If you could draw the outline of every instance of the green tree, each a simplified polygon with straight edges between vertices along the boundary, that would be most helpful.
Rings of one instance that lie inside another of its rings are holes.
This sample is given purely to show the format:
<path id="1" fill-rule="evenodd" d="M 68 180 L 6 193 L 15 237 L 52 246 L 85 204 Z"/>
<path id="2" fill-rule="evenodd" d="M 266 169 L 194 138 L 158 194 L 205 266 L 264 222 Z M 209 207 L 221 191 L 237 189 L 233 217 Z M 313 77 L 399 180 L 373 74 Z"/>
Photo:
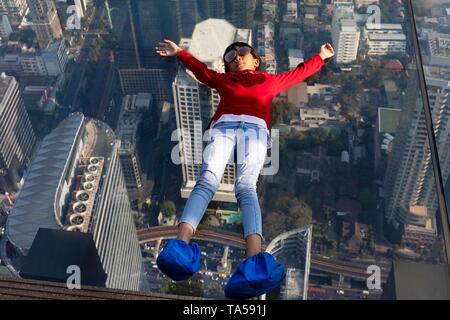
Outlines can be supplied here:
<path id="1" fill-rule="evenodd" d="M 285 215 L 278 211 L 273 211 L 275 212 L 269 212 L 264 218 L 264 229 L 265 237 L 270 240 L 273 239 L 280 234 L 286 231 L 285 228 Z"/>
<path id="2" fill-rule="evenodd" d="M 288 124 L 291 119 L 293 118 L 294 108 L 293 104 L 287 101 L 282 100 L 278 100 L 280 101 L 277 101 L 272 104 L 271 113 L 271 117 L 272 125 L 275 125 L 283 123 Z"/>
<path id="3" fill-rule="evenodd" d="M 172 217 L 176 215 L 176 207 L 174 202 L 172 201 L 164 201 L 161 210 L 163 214 L 167 217 Z"/>
<path id="4" fill-rule="evenodd" d="M 358 108 L 358 102 L 354 94 L 344 94 L 340 97 L 339 101 L 341 105 L 341 114 L 346 117 L 356 117 Z"/>

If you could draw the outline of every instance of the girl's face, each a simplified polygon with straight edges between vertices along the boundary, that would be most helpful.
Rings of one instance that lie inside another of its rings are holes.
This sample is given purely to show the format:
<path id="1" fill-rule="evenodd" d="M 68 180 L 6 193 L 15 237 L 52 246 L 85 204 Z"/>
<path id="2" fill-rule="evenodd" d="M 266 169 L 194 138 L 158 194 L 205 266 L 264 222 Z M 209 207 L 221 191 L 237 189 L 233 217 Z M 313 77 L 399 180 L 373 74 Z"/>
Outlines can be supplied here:
<path id="1" fill-rule="evenodd" d="M 256 69 L 259 65 L 259 60 L 253 57 L 254 56 L 250 53 L 247 54 L 242 56 L 237 54 L 235 59 L 229 63 L 228 64 L 230 71 L 249 70 L 256 70 Z"/>

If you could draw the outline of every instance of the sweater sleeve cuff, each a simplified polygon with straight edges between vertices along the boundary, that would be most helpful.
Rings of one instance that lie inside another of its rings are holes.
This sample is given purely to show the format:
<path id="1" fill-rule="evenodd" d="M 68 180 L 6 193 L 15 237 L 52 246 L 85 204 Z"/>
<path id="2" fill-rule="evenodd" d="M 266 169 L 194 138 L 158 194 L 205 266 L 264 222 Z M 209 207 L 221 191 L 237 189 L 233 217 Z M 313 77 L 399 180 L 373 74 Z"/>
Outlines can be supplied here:
<path id="1" fill-rule="evenodd" d="M 177 57 L 181 60 L 183 61 L 184 60 L 191 55 L 187 52 L 188 51 L 184 49 L 178 53 Z"/>
<path id="2" fill-rule="evenodd" d="M 325 64 L 325 60 L 321 58 L 323 57 L 320 56 L 320 54 L 318 54 L 313 58 L 315 59 L 323 66 Z"/>

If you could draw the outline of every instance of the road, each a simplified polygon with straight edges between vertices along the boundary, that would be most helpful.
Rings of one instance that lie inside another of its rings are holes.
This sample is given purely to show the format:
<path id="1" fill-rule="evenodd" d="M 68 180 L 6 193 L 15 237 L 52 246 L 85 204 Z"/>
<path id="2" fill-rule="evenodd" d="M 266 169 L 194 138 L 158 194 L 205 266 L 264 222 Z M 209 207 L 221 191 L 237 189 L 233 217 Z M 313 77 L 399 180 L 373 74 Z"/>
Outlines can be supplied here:
<path id="1" fill-rule="evenodd" d="M 389 274 L 391 264 L 387 261 L 343 261 L 331 259 L 320 255 L 311 255 L 311 269 L 315 269 L 337 274 L 341 274 L 347 276 L 357 279 L 366 280 L 370 274 L 367 273 L 368 266 L 375 265 L 380 267 L 381 275 L 381 282 L 385 283 Z M 245 249 L 245 241 L 240 234 L 226 231 L 211 229 L 198 229 L 194 236 L 195 239 L 209 241 L 243 249 Z M 160 226 L 138 230 L 138 239 L 140 243 L 144 243 L 164 238 L 175 238 L 177 233 L 177 226 Z M 267 246 L 263 245 L 263 251 Z"/>

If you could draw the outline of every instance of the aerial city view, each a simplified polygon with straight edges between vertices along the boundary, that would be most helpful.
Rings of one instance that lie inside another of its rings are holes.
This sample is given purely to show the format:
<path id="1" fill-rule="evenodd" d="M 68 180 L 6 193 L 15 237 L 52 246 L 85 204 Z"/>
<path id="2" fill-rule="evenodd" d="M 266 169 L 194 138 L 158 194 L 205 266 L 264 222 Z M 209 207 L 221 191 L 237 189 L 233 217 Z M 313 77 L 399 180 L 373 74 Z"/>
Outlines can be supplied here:
<path id="1" fill-rule="evenodd" d="M 256 253 L 263 251 L 283 266 L 285 275 L 279 285 L 251 299 L 261 300 L 359 300 L 443 298 L 448 285 L 439 279 L 449 279 L 450 237 L 447 209 L 450 191 L 450 0 L 100 0 L 0 0 L 0 300 L 4 282 L 17 287 L 16 296 L 39 297 L 44 293 L 20 290 L 20 283 L 33 280 L 66 284 L 116 289 L 154 297 L 228 299 L 227 285 L 256 242 Z M 195 232 L 188 237 L 200 247 L 198 271 L 188 279 L 174 282 L 157 261 L 164 248 L 181 237 L 187 212 L 200 210 L 198 189 L 203 171 L 202 158 L 210 122 L 238 94 L 249 103 L 241 108 L 255 114 L 262 112 L 257 100 L 269 106 L 261 125 L 268 131 L 266 154 L 253 196 L 260 206 L 262 233 L 257 242 L 247 237 L 249 222 L 245 218 L 249 207 L 242 194 L 242 168 L 236 160 L 223 163 L 223 172 Z M 257 63 L 257 77 L 236 85 L 241 91 L 232 94 L 227 84 L 220 83 L 226 74 L 248 70 L 232 64 L 246 57 Z M 248 50 L 228 50 L 236 42 L 249 44 Z M 262 87 L 265 78 L 274 79 L 272 88 Z M 253 100 L 241 93 L 253 91 Z M 304 76 L 295 78 L 293 73 L 302 71 Z"/>

